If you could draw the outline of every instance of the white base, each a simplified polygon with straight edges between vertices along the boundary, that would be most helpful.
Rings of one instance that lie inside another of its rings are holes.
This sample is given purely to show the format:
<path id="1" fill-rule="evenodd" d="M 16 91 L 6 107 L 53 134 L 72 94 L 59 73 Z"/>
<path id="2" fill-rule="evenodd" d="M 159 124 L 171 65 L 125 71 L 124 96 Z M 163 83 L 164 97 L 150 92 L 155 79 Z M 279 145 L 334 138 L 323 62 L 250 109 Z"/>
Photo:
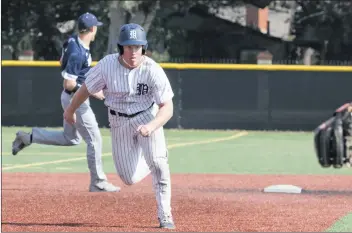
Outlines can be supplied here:
<path id="1" fill-rule="evenodd" d="M 302 192 L 302 188 L 297 186 L 291 185 L 271 185 L 273 186 L 269 186 L 265 188 L 264 187 L 264 192 L 271 193 L 293 193 L 297 194 Z"/>

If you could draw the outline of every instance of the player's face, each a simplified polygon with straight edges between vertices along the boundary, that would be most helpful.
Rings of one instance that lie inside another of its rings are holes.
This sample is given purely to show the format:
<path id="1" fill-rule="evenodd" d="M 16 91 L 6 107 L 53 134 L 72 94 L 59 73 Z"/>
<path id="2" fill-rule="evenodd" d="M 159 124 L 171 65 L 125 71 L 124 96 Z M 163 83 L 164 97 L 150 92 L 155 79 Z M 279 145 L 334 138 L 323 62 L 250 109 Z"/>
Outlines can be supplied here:
<path id="1" fill-rule="evenodd" d="M 91 39 L 92 37 L 91 41 L 94 41 L 95 39 L 95 38 L 97 31 L 97 26 L 93 26 L 92 35 Z"/>
<path id="2" fill-rule="evenodd" d="M 125 60 L 125 61 L 129 63 L 129 65 L 133 66 L 137 66 L 139 64 L 142 54 L 142 46 L 140 45 L 131 45 L 127 46 L 124 46 L 124 50 L 123 57 Z"/>

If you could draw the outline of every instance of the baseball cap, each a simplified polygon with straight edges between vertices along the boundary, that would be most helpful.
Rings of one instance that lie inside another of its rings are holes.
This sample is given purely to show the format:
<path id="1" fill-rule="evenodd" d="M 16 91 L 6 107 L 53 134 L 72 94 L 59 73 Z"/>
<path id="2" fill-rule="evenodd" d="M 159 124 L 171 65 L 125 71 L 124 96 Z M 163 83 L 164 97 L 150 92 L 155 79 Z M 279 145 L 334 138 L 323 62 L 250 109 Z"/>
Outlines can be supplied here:
<path id="1" fill-rule="evenodd" d="M 96 16 L 88 12 L 83 14 L 78 18 L 78 27 L 79 31 L 84 31 L 89 28 L 95 26 L 102 26 L 103 24 L 103 23 L 97 20 Z"/>

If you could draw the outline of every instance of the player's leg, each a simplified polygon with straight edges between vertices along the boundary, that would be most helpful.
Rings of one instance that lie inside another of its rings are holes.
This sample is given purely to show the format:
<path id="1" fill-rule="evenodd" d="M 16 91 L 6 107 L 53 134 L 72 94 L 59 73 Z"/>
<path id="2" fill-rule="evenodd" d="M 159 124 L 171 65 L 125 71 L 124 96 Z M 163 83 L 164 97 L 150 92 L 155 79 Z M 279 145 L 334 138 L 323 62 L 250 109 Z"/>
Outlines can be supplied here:
<path id="1" fill-rule="evenodd" d="M 155 115 L 153 115 L 148 111 L 147 113 L 132 119 L 109 115 L 109 119 L 112 137 L 113 157 L 117 172 L 124 183 L 130 185 L 138 182 L 145 178 L 152 171 L 153 179 L 153 186 L 155 191 L 158 207 L 158 216 L 160 223 L 160 227 L 172 229 L 175 228 L 172 217 L 171 210 L 171 191 L 170 172 L 167 157 L 167 152 L 163 129 L 161 128 L 157 130 L 149 137 L 142 137 L 136 130 L 139 125 L 150 121 Z"/>
<path id="2" fill-rule="evenodd" d="M 103 170 L 102 155 L 102 146 L 103 142 L 100 130 L 94 113 L 90 106 L 89 99 L 88 99 L 77 109 L 76 114 L 76 121 L 75 126 L 82 138 L 87 144 L 87 161 L 90 172 L 91 181 L 89 190 L 93 192 L 98 191 L 104 191 L 115 192 L 120 190 L 120 188 L 115 186 L 108 182 L 107 183 L 107 178 Z"/>
<path id="3" fill-rule="evenodd" d="M 163 128 L 161 127 L 153 132 L 149 137 L 144 137 L 138 133 L 138 143 L 142 148 L 142 152 L 151 171 L 153 182 L 153 186 L 156 197 L 158 208 L 158 217 L 160 222 L 160 226 L 164 228 L 168 228 L 172 229 L 175 228 L 171 212 L 171 184 L 170 171 L 168 161 L 168 153 Z M 158 108 L 155 106 L 145 112 L 139 115 L 133 119 L 132 123 L 136 129 L 140 124 L 146 124 L 152 120 L 158 112 Z"/>
<path id="4" fill-rule="evenodd" d="M 78 132 L 77 131 L 76 126 L 68 124 L 64 119 L 63 123 L 64 129 L 63 131 L 58 131 L 48 130 L 40 128 L 33 128 L 32 133 L 33 143 L 52 145 L 57 145 L 64 146 L 75 145 L 79 144 L 81 140 Z M 61 95 L 61 102 L 63 110 L 67 109 L 66 108 L 69 104 L 72 96 L 63 91 Z"/>
<path id="5" fill-rule="evenodd" d="M 128 118 L 125 118 L 116 116 L 112 116 L 109 114 L 110 127 L 112 143 L 114 165 L 117 173 L 123 182 L 128 185 L 131 185 L 140 181 L 146 177 L 150 172 L 149 167 L 146 162 L 144 156 L 142 156 L 141 149 L 137 142 L 137 136 L 136 131 L 130 124 Z"/>
<path id="6" fill-rule="evenodd" d="M 65 146 L 69 146 L 78 145 L 81 140 L 80 136 L 75 126 L 71 125 L 64 121 L 63 122 L 63 130 L 57 131 L 59 130 L 49 130 L 47 129 L 34 127 L 31 133 L 27 133 L 23 131 L 19 131 L 16 133 L 16 137 L 13 143 L 12 148 L 12 152 L 14 156 L 20 151 L 26 147 L 33 143 L 51 145 Z M 70 102 L 71 96 L 64 92 L 62 92 L 61 96 L 61 100 L 62 108 L 64 109 L 68 106 Z"/>
<path id="7" fill-rule="evenodd" d="M 168 228 L 173 229 L 175 228 L 172 216 L 171 209 L 171 181 L 169 165 L 168 160 L 168 153 L 165 140 L 163 128 L 160 128 L 155 131 L 148 137 L 138 136 L 138 139 L 142 147 L 142 152 L 146 159 L 151 171 L 153 182 L 153 186 L 156 197 L 158 208 L 158 217 L 160 222 L 160 226 L 164 228 Z"/>

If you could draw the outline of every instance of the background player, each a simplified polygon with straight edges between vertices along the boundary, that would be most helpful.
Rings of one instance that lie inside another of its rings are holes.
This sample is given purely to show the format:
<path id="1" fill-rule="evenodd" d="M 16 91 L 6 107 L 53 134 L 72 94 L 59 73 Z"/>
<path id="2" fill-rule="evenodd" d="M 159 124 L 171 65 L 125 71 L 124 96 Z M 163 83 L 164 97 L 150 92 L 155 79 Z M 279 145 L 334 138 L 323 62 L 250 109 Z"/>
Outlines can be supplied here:
<path id="1" fill-rule="evenodd" d="M 171 211 L 171 184 L 166 143 L 164 135 L 163 126 L 173 115 L 173 104 L 172 99 L 174 95 L 168 79 L 162 67 L 150 58 L 144 55 L 147 47 L 146 33 L 140 25 L 134 24 L 128 24 L 121 27 L 118 46 L 119 53 L 106 56 L 86 74 L 86 81 L 75 95 L 70 105 L 65 111 L 64 116 L 67 121 L 73 124 L 78 118 L 74 113 L 78 107 L 87 99 L 89 95 L 103 90 L 106 97 L 105 104 L 108 108 L 112 138 L 113 158 L 117 172 L 124 183 L 131 185 L 142 180 L 151 172 L 153 180 L 153 185 L 156 197 L 158 209 L 158 217 L 161 228 L 175 229 Z"/>
<path id="2" fill-rule="evenodd" d="M 14 156 L 20 151 L 32 143 L 51 145 L 68 146 L 78 145 L 83 137 L 87 145 L 87 160 L 91 179 L 89 191 L 94 192 L 104 191 L 113 192 L 121 190 L 108 182 L 106 176 L 103 171 L 102 158 L 102 137 L 94 114 L 90 106 L 89 99 L 88 99 L 78 107 L 76 111 L 77 117 L 77 121 L 73 126 L 64 121 L 63 123 L 64 131 L 52 131 L 40 128 L 33 128 L 31 133 L 26 133 L 22 131 L 17 132 L 12 147 L 12 152 Z M 94 41 L 97 31 L 97 27 L 102 25 L 92 13 L 85 13 L 78 18 L 78 25 L 79 35 L 75 35 L 69 38 L 63 47 L 62 56 L 60 60 L 62 72 L 61 74 L 64 79 L 63 84 L 64 89 L 61 95 L 61 103 L 64 110 L 68 106 L 74 93 L 81 87 L 85 80 L 85 75 L 91 67 L 91 56 L 89 48 L 91 41 Z M 104 96 L 101 91 L 93 95 L 97 99 L 103 100 Z"/>

